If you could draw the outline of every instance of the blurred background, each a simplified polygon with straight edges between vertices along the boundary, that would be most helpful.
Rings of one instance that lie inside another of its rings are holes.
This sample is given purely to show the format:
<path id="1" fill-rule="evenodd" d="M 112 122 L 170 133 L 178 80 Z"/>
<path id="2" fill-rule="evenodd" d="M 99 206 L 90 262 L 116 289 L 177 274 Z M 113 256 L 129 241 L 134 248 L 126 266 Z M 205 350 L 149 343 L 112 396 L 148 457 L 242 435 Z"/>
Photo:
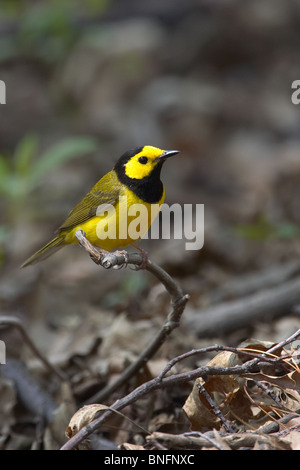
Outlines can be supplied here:
<path id="1" fill-rule="evenodd" d="M 34 251 L 49 240 L 71 209 L 102 176 L 111 169 L 121 154 L 134 146 L 147 145 L 180 150 L 180 154 L 165 164 L 162 176 L 165 185 L 167 203 L 205 204 L 205 242 L 202 250 L 186 252 L 183 240 L 151 240 L 142 242 L 150 257 L 164 267 L 192 297 L 188 307 L 194 313 L 212 304 L 213 293 L 229 280 L 282 265 L 299 258 L 300 182 L 300 107 L 291 103 L 292 82 L 300 78 L 300 2 L 276 0 L 90 0 L 32 1 L 2 0 L 0 6 L 0 79 L 6 83 L 6 104 L 0 107 L 0 313 L 19 317 L 36 343 L 53 362 L 76 375 L 78 383 L 85 383 L 75 356 L 90 360 L 90 370 L 103 380 L 112 354 L 123 357 L 140 352 L 161 324 L 168 309 L 168 298 L 150 275 L 125 269 L 119 271 L 99 269 L 79 247 L 67 247 L 40 265 L 20 270 L 19 266 Z M 280 323 L 264 324 L 263 311 L 260 324 L 245 325 L 227 337 L 216 331 L 217 340 L 233 344 L 252 334 L 276 339 L 300 324 L 298 317 L 287 315 Z M 199 344 L 187 326 L 162 352 L 162 357 L 171 357 Z M 6 341 L 11 356 L 24 358 L 33 369 L 38 367 L 15 332 L 9 332 Z"/>

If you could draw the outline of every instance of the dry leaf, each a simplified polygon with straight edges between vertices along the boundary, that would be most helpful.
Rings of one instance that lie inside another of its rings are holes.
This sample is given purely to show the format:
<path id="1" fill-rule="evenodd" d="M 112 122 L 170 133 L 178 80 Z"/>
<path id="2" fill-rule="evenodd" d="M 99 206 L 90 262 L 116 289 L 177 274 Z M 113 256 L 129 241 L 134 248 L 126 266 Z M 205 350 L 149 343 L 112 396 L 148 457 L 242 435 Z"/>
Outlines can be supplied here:
<path id="1" fill-rule="evenodd" d="M 203 397 L 199 391 L 198 385 L 201 384 L 221 409 L 222 413 L 226 416 L 231 410 L 236 415 L 242 414 L 243 418 L 252 416 L 249 400 L 244 395 L 241 391 L 244 385 L 244 379 L 237 376 L 229 375 L 210 376 L 206 382 L 201 378 L 196 379 L 191 393 L 185 403 L 183 409 L 191 423 L 191 429 L 201 431 L 201 430 L 214 428 L 219 429 L 221 423 L 204 396 Z M 214 357 L 206 366 L 231 367 L 241 362 L 236 354 L 229 352 L 221 352 Z"/>
<path id="2" fill-rule="evenodd" d="M 73 415 L 65 432 L 67 437 L 70 438 L 74 436 L 81 429 L 95 419 L 96 415 L 101 411 L 109 409 L 106 405 L 96 404 L 90 404 L 92 405 L 87 405 L 81 408 Z"/>
<path id="3" fill-rule="evenodd" d="M 121 449 L 128 450 L 145 450 L 144 446 L 140 445 L 130 444 L 132 443 L 125 443 L 127 442 L 123 443 L 122 444 L 120 447 Z"/>

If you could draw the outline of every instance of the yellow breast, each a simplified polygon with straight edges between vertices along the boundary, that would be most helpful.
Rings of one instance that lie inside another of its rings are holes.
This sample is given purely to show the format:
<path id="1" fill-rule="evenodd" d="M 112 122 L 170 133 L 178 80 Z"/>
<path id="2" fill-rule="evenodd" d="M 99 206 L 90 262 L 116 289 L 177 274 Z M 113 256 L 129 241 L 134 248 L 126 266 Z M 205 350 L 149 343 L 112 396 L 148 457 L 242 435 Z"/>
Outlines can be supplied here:
<path id="1" fill-rule="evenodd" d="M 119 199 L 115 205 L 108 206 L 108 205 L 99 206 L 96 216 L 81 224 L 76 226 L 66 235 L 65 240 L 66 243 L 74 244 L 78 243 L 75 234 L 79 229 L 84 231 L 88 240 L 93 245 L 109 251 L 113 250 L 119 247 L 124 247 L 137 241 L 145 235 L 159 212 L 161 204 L 164 202 L 165 194 L 163 190 L 163 195 L 158 204 L 150 204 L 143 201 L 139 198 L 129 189 L 124 187 L 124 191 L 120 194 Z"/>

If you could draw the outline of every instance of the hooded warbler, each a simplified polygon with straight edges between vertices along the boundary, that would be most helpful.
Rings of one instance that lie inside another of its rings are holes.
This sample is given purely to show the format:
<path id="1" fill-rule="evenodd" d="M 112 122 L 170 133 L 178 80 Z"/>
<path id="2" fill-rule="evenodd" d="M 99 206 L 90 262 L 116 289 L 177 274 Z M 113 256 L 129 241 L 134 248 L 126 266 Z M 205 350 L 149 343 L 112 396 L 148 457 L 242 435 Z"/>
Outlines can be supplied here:
<path id="1" fill-rule="evenodd" d="M 93 245 L 107 251 L 122 247 L 128 246 L 144 236 L 157 214 L 165 198 L 165 190 L 160 178 L 162 166 L 166 159 L 178 153 L 177 150 L 164 150 L 151 146 L 142 146 L 128 151 L 121 156 L 112 170 L 100 179 L 91 190 L 72 210 L 66 220 L 57 231 L 57 236 L 35 253 L 23 263 L 22 267 L 34 264 L 47 258 L 65 245 L 78 243 L 75 233 L 80 229 L 84 231 L 89 242 Z M 136 217 L 132 210 L 135 205 L 146 210 L 146 217 L 143 222 L 144 231 L 127 230 Z M 111 230 L 109 235 L 108 225 Z"/>

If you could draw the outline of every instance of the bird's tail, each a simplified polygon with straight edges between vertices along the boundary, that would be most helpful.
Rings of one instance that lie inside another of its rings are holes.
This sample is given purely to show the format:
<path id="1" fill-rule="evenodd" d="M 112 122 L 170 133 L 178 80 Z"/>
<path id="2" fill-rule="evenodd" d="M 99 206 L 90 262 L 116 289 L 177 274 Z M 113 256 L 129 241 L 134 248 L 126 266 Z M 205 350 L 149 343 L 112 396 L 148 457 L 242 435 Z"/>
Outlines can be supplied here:
<path id="1" fill-rule="evenodd" d="M 35 264 L 47 258 L 53 254 L 65 245 L 64 240 L 65 242 L 64 236 L 59 235 L 61 236 L 56 237 L 44 246 L 25 261 L 21 266 L 22 267 L 26 267 L 26 266 Z"/>

